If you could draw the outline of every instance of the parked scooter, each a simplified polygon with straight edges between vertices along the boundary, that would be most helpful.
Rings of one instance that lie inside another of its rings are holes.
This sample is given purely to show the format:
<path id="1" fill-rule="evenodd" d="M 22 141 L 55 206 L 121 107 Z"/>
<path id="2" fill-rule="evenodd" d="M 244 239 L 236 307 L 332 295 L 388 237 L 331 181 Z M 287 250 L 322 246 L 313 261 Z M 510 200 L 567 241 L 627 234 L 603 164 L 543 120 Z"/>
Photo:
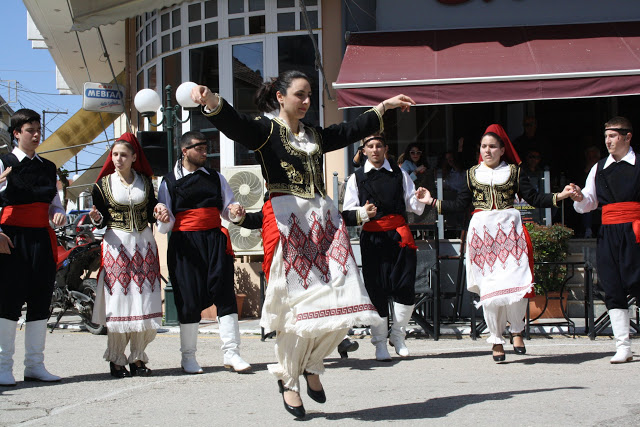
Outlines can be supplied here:
<path id="1" fill-rule="evenodd" d="M 67 236 L 62 227 L 56 231 L 59 243 L 58 250 L 58 262 L 54 290 L 51 305 L 51 316 L 57 308 L 58 312 L 55 324 L 51 327 L 51 333 L 57 327 L 64 314 L 70 309 L 80 316 L 86 329 L 93 334 L 106 334 L 106 327 L 92 322 L 92 318 L 97 286 L 97 280 L 89 276 L 100 268 L 101 260 L 101 245 L 93 236 L 90 230 L 86 230 L 74 237 Z M 71 249 L 64 249 L 68 246 L 61 243 L 71 244 Z"/>

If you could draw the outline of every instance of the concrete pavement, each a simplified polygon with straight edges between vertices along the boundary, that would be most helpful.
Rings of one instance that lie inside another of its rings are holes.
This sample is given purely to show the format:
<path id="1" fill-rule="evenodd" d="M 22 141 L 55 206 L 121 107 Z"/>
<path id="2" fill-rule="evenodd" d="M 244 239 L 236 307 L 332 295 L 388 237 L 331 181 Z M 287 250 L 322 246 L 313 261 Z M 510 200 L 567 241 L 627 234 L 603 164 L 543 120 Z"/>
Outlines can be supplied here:
<path id="1" fill-rule="evenodd" d="M 517 356 L 507 344 L 507 362 L 499 364 L 492 362 L 489 344 L 484 341 L 446 335 L 437 342 L 428 338 L 412 337 L 407 340 L 412 356 L 405 359 L 395 357 L 390 364 L 372 361 L 374 350 L 367 337 L 359 340 L 361 348 L 344 361 L 335 351 L 326 362 L 327 371 L 322 377 L 328 399 L 326 404 L 318 404 L 302 393 L 307 412 L 306 423 L 316 425 L 363 425 L 375 423 L 415 426 L 421 425 L 486 426 L 508 425 L 545 426 L 640 425 L 640 357 L 624 365 L 610 365 L 608 361 L 615 349 L 611 337 L 599 337 L 594 342 L 585 337 L 573 338 L 561 335 L 536 335 L 527 343 L 527 356 Z M 204 333 L 199 336 L 197 357 L 206 372 L 202 375 L 184 375 L 180 369 L 179 336 L 174 329 L 162 330 L 148 348 L 153 377 L 113 379 L 108 375 L 108 364 L 101 359 L 106 346 L 106 338 L 75 329 L 57 330 L 47 336 L 46 365 L 51 372 L 65 377 L 59 384 L 23 383 L 24 331 L 18 330 L 14 370 L 18 386 L 9 388 L 0 386 L 0 425 L 82 426 L 128 425 L 136 426 L 203 425 L 300 425 L 284 410 L 275 379 L 267 372 L 267 364 L 274 361 L 273 340 L 261 341 L 259 334 L 249 332 L 258 322 L 243 320 L 242 356 L 254 366 L 253 374 L 241 375 L 224 370 L 218 335 Z M 638 339 L 632 341 L 632 349 L 640 353 Z M 217 327 L 204 324 L 202 329 Z"/>

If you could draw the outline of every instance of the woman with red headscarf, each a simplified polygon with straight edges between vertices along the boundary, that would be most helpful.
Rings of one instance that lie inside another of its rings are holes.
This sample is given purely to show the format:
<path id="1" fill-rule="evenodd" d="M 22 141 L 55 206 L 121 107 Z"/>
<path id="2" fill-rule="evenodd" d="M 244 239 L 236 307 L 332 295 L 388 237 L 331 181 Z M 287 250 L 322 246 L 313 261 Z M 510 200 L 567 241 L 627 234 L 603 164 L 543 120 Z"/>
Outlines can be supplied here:
<path id="1" fill-rule="evenodd" d="M 473 204 L 474 210 L 467 234 L 467 286 L 469 291 L 479 294 L 480 299 L 476 306 L 483 307 L 485 321 L 490 333 L 487 341 L 493 345 L 493 358 L 497 363 L 505 360 L 502 334 L 508 320 L 516 354 L 525 354 L 526 350 L 522 336 L 527 300 L 533 290 L 533 252 L 530 239 L 518 212 L 513 205 L 516 193 L 533 206 L 542 208 L 556 206 L 556 202 L 575 195 L 574 187 L 567 185 L 561 193 L 538 194 L 526 175 L 521 173 L 520 160 L 503 128 L 499 125 L 494 124 L 488 127 L 481 140 L 479 164 L 467 170 L 467 186 L 458 195 L 456 200 L 447 201 L 432 198 L 428 190 L 420 188 L 416 191 L 419 200 L 437 208 L 438 213 L 460 211 Z"/>
<path id="2" fill-rule="evenodd" d="M 111 153 L 102 169 L 92 192 L 93 206 L 89 214 L 94 224 L 99 227 L 107 226 L 102 245 L 102 267 L 99 274 L 93 321 L 108 326 L 107 349 L 103 357 L 110 362 L 110 375 L 119 378 L 150 375 L 151 371 L 145 364 L 149 361 L 144 349 L 155 337 L 162 320 L 162 307 L 158 251 L 150 225 L 157 219 L 164 220 L 160 212 L 154 213 L 157 201 L 150 177 L 153 173 L 135 136 L 126 132 L 113 145 Z M 131 346 L 128 359 L 124 352 L 128 342 Z M 129 363 L 130 373 L 124 366 Z"/>

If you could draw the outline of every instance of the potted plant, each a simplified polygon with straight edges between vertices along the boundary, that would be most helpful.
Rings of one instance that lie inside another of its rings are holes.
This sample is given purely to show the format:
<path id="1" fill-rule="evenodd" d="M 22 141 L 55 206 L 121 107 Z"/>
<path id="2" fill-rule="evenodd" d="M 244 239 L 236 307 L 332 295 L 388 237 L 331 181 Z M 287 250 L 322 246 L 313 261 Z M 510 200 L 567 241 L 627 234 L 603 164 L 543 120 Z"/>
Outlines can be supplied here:
<path id="1" fill-rule="evenodd" d="M 534 286 L 536 297 L 532 298 L 529 305 L 531 319 L 540 318 L 556 318 L 563 317 L 561 303 L 566 306 L 566 294 L 560 298 L 560 292 L 566 276 L 566 265 L 534 265 Z M 553 262 L 564 261 L 568 255 L 568 241 L 574 234 L 573 230 L 560 224 L 556 224 L 549 226 L 544 226 L 533 223 L 527 223 L 526 226 L 532 241 L 534 262 Z M 542 312 L 546 304 L 546 310 Z"/>

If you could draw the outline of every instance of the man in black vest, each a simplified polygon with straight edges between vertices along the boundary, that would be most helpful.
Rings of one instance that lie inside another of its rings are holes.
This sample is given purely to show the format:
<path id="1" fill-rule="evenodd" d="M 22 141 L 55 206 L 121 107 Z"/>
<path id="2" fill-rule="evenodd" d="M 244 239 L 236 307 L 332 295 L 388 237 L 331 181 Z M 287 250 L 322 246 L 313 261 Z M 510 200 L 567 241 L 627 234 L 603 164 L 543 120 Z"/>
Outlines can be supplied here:
<path id="1" fill-rule="evenodd" d="M 411 233 L 406 223 L 406 211 L 421 215 L 425 206 L 415 198 L 415 187 L 409 175 L 398 167 L 395 163 L 391 164 L 385 157 L 387 146 L 384 137 L 380 135 L 374 135 L 364 139 L 363 150 L 368 159 L 363 168 L 358 169 L 348 180 L 343 207 L 343 216 L 347 225 L 362 225 L 363 229 L 360 238 L 364 282 L 370 298 L 384 322 L 375 327 L 371 327 L 372 341 L 376 348 L 376 360 L 383 361 L 391 360 L 386 343 L 388 330 L 386 318 L 389 314 L 388 298 L 393 298 L 393 324 L 389 341 L 399 356 L 404 357 L 410 355 L 405 343 L 405 329 L 412 315 L 415 297 L 416 247 Z"/>
<path id="2" fill-rule="evenodd" d="M 0 222 L 0 386 L 12 386 L 16 384 L 12 372 L 17 322 L 20 316 L 23 303 L 27 304 L 25 335 L 24 381 L 38 381 L 51 382 L 60 381 L 60 377 L 50 374 L 44 366 L 44 352 L 47 322 L 54 283 L 56 267 L 55 258 L 56 242 L 49 221 L 58 226 L 66 224 L 66 216 L 57 192 L 56 166 L 50 161 L 41 158 L 34 152 L 40 143 L 41 127 L 39 114 L 30 109 L 19 109 L 11 118 L 11 133 L 18 143 L 11 153 L 3 156 L 0 162 L 0 205 L 2 209 Z"/>
<path id="3" fill-rule="evenodd" d="M 632 126 L 628 119 L 619 116 L 611 119 L 605 124 L 605 144 L 610 155 L 597 162 L 592 168 L 587 177 L 584 190 L 575 186 L 578 193 L 574 200 L 574 209 L 580 213 L 586 213 L 602 206 L 602 224 L 597 243 L 597 267 L 599 280 L 605 295 L 605 301 L 616 342 L 616 353 L 609 361 L 613 364 L 630 362 L 633 357 L 630 347 L 630 322 L 628 302 L 628 295 L 634 296 L 640 301 L 640 222 L 640 165 L 631 144 Z"/>
<path id="4" fill-rule="evenodd" d="M 201 311 L 215 304 L 217 309 L 220 337 L 223 343 L 224 366 L 240 373 L 251 371 L 251 366 L 241 358 L 239 353 L 240 335 L 234 284 L 234 258 L 228 231 L 221 224 L 221 217 L 233 221 L 236 217 L 229 214 L 229 206 L 237 203 L 225 178 L 216 171 L 206 166 L 208 143 L 205 135 L 191 130 L 182 136 L 180 144 L 182 155 L 174 169 L 165 176 L 159 190 L 158 199 L 164 206 L 159 208 L 155 216 L 169 215 L 169 223 L 158 222 L 158 230 L 162 233 L 173 231 L 169 240 L 167 259 L 170 279 L 174 288 L 175 299 L 180 325 L 181 351 L 182 355 L 181 366 L 186 373 L 197 374 L 203 372 L 195 357 L 196 347 Z"/>

